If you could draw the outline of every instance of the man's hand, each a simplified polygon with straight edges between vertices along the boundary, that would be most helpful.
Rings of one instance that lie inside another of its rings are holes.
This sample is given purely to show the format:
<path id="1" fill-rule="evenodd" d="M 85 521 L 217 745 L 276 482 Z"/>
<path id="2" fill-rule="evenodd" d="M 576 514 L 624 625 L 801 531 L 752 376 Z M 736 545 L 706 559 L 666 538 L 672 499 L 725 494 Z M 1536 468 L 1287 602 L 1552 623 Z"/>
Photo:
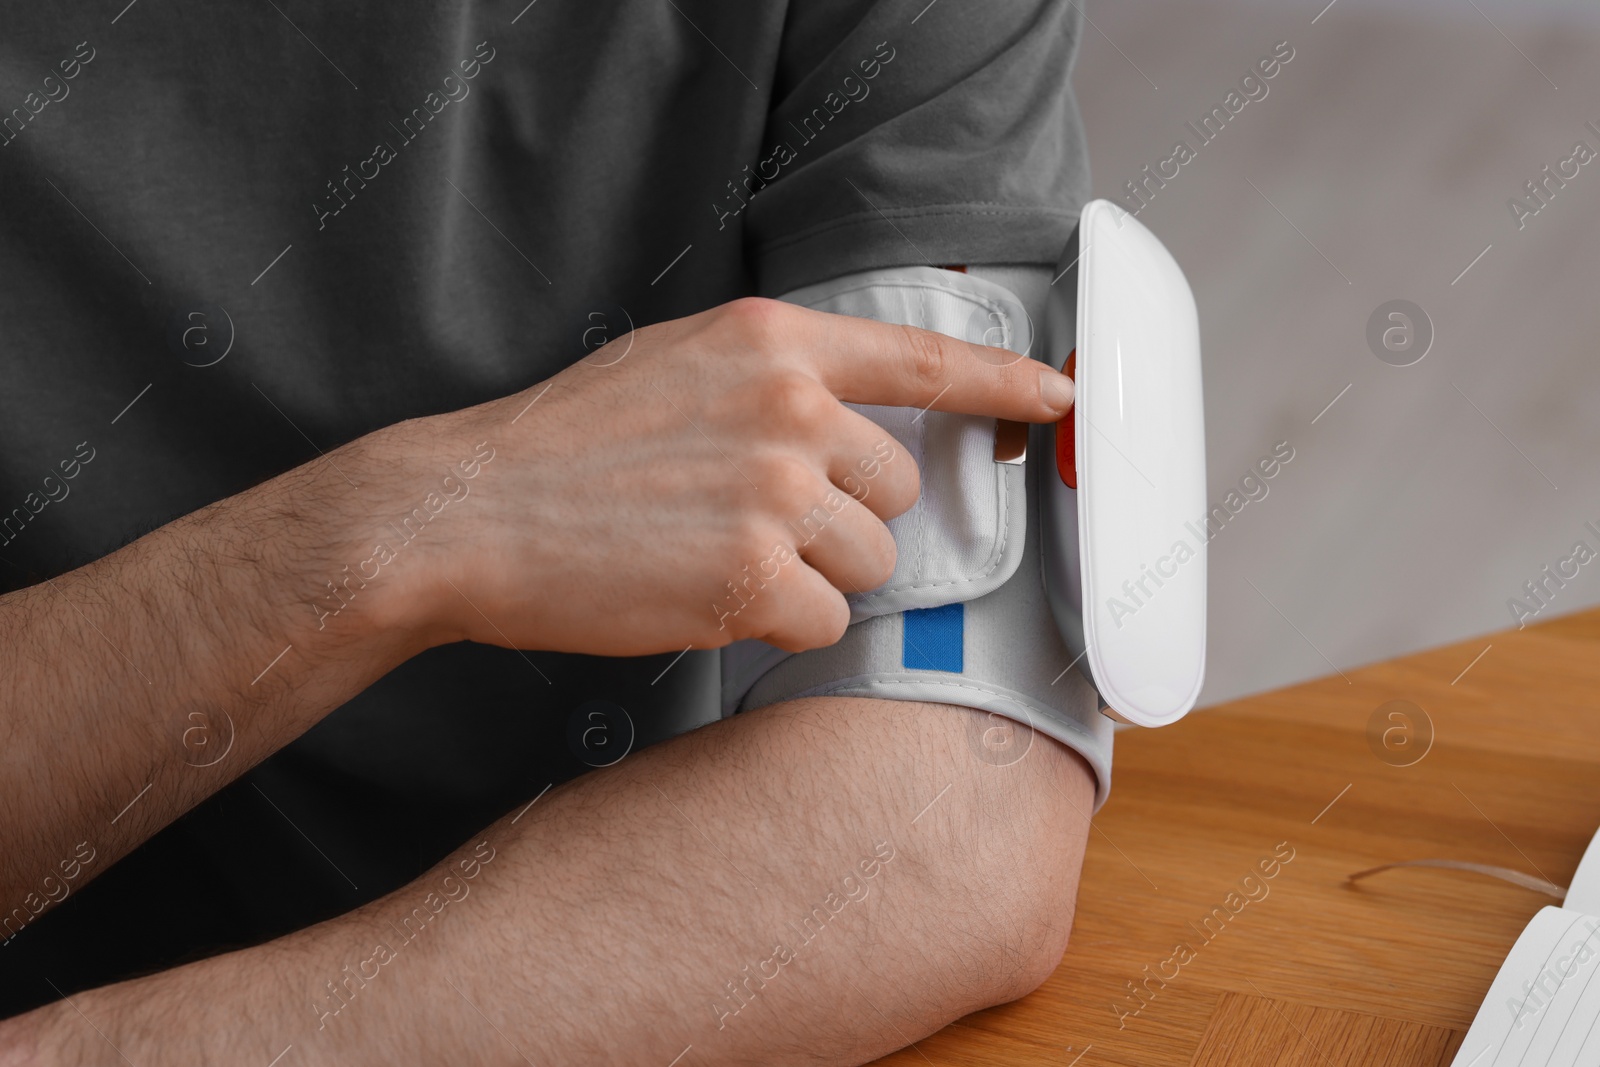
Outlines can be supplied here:
<path id="1" fill-rule="evenodd" d="M 1059 420 L 1072 403 L 1072 381 L 1040 363 L 928 331 L 817 312 L 770 300 L 750 298 L 629 333 L 528 392 L 468 410 L 393 428 L 371 447 L 395 452 L 394 469 L 404 472 L 422 440 L 490 441 L 496 456 L 492 475 L 474 486 L 484 498 L 429 547 L 410 602 L 432 642 L 461 638 L 526 648 L 622 655 L 714 647 L 752 636 L 793 651 L 833 643 L 849 623 L 844 593 L 877 587 L 894 571 L 895 545 L 883 522 L 913 505 L 920 485 L 914 461 L 896 441 L 841 401 L 926 408 L 1034 422 Z"/>

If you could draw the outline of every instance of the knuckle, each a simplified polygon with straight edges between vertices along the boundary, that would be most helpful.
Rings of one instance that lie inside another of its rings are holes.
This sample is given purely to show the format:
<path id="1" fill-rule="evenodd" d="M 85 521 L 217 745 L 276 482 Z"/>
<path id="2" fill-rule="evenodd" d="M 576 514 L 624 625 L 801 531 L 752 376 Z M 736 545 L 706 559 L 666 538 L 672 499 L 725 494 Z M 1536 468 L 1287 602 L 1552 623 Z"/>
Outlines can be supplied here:
<path id="1" fill-rule="evenodd" d="M 868 481 L 868 471 L 863 471 L 861 478 L 855 479 L 856 486 L 864 492 L 852 493 L 882 519 L 886 520 L 903 514 L 915 505 L 920 496 L 921 478 L 919 468 L 907 450 L 901 450 L 890 460 L 883 462 Z"/>
<path id="2" fill-rule="evenodd" d="M 875 557 L 869 572 L 869 579 L 872 583 L 871 588 L 883 585 L 893 576 L 898 558 L 898 546 L 893 536 L 884 525 L 878 524 L 873 552 Z"/>
<path id="3" fill-rule="evenodd" d="M 850 608 L 843 594 L 834 590 L 827 599 L 827 611 L 818 621 L 818 639 L 813 647 L 826 647 L 835 644 L 845 636 L 850 620 Z"/>
<path id="4" fill-rule="evenodd" d="M 761 402 L 761 416 L 785 428 L 816 426 L 834 404 L 833 399 L 820 384 L 802 374 L 784 373 L 772 376 L 764 387 Z"/>
<path id="5" fill-rule="evenodd" d="M 808 640 L 805 636 L 787 628 L 775 628 L 758 635 L 762 640 L 779 648 L 784 651 L 796 654 L 807 651 L 818 646 L 814 641 Z"/>
<path id="6" fill-rule="evenodd" d="M 904 343 L 905 363 L 914 385 L 940 387 L 946 382 L 953 363 L 953 354 L 948 340 L 941 335 L 909 326 L 901 326 Z"/>
<path id="7" fill-rule="evenodd" d="M 893 509 L 891 515 L 899 515 L 911 509 L 921 497 L 921 476 L 920 469 L 908 452 L 903 452 L 892 462 L 899 465 L 889 468 L 894 471 L 894 476 L 886 479 L 889 487 L 888 496 Z"/>
<path id="8" fill-rule="evenodd" d="M 738 334 L 749 340 L 759 343 L 768 342 L 777 336 L 791 308 L 781 301 L 764 297 L 748 296 L 739 298 L 722 305 L 720 317 Z"/>

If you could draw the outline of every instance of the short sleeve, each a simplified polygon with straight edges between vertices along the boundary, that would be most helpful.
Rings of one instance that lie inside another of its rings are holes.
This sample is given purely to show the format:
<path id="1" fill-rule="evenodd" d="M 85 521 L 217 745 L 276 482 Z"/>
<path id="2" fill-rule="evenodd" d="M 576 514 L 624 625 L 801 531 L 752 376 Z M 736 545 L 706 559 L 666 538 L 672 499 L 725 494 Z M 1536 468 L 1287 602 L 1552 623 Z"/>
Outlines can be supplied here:
<path id="1" fill-rule="evenodd" d="M 1089 187 L 1082 125 L 1069 83 L 1082 17 L 1073 0 L 987 0 L 979 6 L 959 0 L 798 0 L 790 6 L 761 157 L 729 193 L 730 205 L 743 201 L 746 246 L 762 294 L 772 296 L 849 272 L 892 266 L 970 263 L 1055 263 L 1070 235 Z"/>

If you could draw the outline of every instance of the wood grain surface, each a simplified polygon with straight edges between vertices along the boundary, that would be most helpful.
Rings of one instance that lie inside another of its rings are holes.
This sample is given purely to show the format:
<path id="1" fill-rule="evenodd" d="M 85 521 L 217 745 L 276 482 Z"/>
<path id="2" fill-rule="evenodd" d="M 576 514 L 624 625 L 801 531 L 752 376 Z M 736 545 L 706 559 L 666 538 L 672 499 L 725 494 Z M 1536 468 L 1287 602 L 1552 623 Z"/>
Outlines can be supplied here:
<path id="1" fill-rule="evenodd" d="M 1448 1065 L 1499 966 L 1525 923 L 1552 898 L 1479 875 L 1452 870 L 1400 869 L 1349 884 L 1347 874 L 1396 859 L 1447 858 L 1511 867 L 1566 886 L 1600 818 L 1600 612 L 1590 612 L 1354 670 L 1196 712 L 1175 726 L 1118 734 L 1112 796 L 1095 820 L 1081 882 L 1072 945 L 1052 979 L 1021 1002 L 973 1015 L 881 1062 L 896 1065 L 1035 1064 L 1146 1067 L 1392 1064 L 1398 1067 Z"/>

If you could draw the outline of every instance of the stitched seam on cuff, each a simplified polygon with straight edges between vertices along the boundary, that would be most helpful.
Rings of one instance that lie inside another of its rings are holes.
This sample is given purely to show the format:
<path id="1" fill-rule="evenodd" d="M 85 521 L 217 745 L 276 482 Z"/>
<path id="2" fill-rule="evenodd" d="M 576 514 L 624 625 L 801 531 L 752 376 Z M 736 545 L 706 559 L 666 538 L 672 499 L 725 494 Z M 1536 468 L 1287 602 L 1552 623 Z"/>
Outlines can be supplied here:
<path id="1" fill-rule="evenodd" d="M 839 695 L 848 690 L 871 686 L 928 686 L 973 692 L 989 697 L 1007 700 L 1066 728 L 1091 743 L 1097 741 L 1094 735 L 1070 713 L 1062 712 L 1046 715 L 1043 709 L 1047 707 L 1022 694 L 996 686 L 988 687 L 927 677 L 884 676 L 864 675 L 830 685 L 807 690 L 781 699 L 788 700 Z M 1031 729 L 1041 729 L 1030 721 L 1028 725 Z M 980 707 L 973 710 L 989 710 Z"/>

